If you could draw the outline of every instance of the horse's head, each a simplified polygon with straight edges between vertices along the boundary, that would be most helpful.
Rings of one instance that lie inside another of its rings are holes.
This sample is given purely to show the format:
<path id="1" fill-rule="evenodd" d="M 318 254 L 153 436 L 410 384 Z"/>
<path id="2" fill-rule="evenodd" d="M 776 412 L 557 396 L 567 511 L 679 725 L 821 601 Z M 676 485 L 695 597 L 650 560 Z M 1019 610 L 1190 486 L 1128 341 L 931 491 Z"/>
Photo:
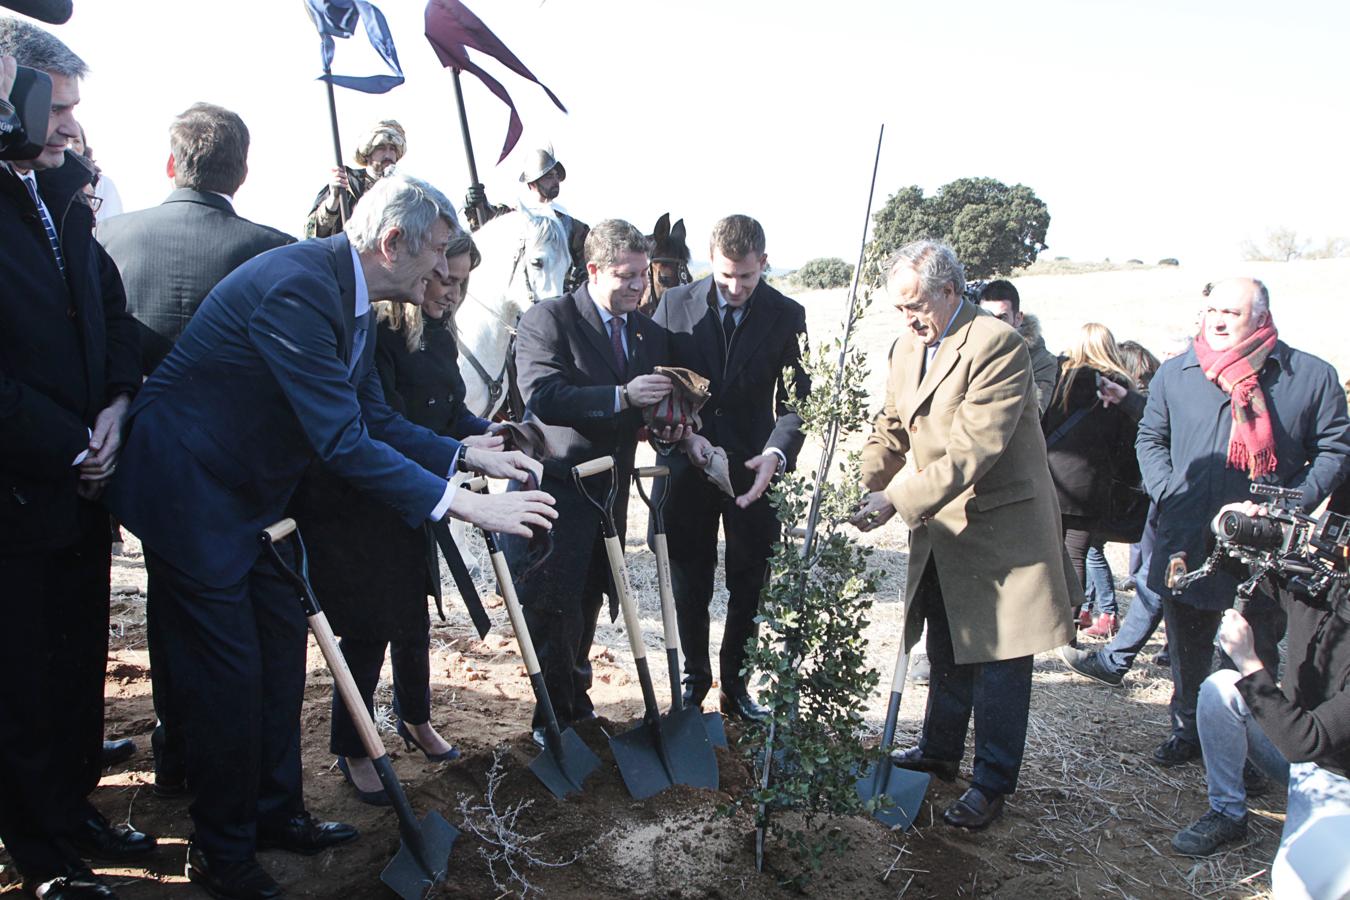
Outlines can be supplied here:
<path id="1" fill-rule="evenodd" d="M 671 226 L 669 213 L 664 213 L 657 221 L 653 234 L 648 236 L 652 243 L 652 248 L 647 287 L 639 308 L 650 315 L 653 311 L 666 289 L 691 282 L 688 264 L 691 254 L 686 242 L 686 230 L 682 219 Z"/>
<path id="2" fill-rule="evenodd" d="M 524 280 L 530 294 L 524 305 L 565 294 L 566 277 L 571 266 L 571 257 L 567 231 L 561 221 L 553 215 L 537 215 L 523 209 L 524 224 L 521 229 L 523 244 L 515 278 Z"/>

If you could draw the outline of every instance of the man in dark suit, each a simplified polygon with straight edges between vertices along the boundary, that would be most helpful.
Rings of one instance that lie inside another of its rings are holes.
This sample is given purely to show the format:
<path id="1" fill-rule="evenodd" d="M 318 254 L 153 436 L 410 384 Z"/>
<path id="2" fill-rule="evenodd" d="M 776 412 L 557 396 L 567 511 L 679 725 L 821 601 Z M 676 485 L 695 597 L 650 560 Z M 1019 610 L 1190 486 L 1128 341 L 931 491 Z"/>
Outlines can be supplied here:
<path id="1" fill-rule="evenodd" d="M 249 131 L 238 114 L 211 104 L 197 103 L 175 118 L 170 128 L 170 152 L 166 171 L 177 189 L 159 207 L 117 216 L 99 226 L 98 238 L 119 268 L 128 296 L 128 308 L 141 327 L 141 372 L 148 376 L 168 353 L 210 290 L 240 264 L 267 250 L 295 242 L 291 236 L 235 215 L 231 200 L 246 177 Z M 171 684 L 166 652 L 164 618 L 152 589 L 147 595 L 147 633 L 157 725 L 153 737 L 156 794 L 169 797 L 185 792 L 186 755 L 181 720 L 170 705 Z"/>
<path id="2" fill-rule="evenodd" d="M 198 793 L 191 808 L 196 836 L 188 853 L 188 876 L 220 898 L 276 897 L 281 889 L 257 863 L 255 849 L 279 848 L 309 855 L 357 836 L 349 825 L 317 822 L 305 809 L 302 796 L 299 723 L 305 673 L 305 619 L 294 594 L 263 557 L 256 535 L 282 515 L 306 468 L 315 461 L 396 508 L 410 525 L 453 515 L 494 531 L 529 533 L 530 526 L 547 527 L 553 514 L 547 496 L 535 491 L 483 496 L 452 490 L 446 477 L 460 465 L 497 477 L 526 479 L 539 467 L 521 454 L 470 449 L 407 422 L 387 407 L 373 363 L 376 343 L 370 332 L 370 297 L 418 299 L 429 275 L 445 276 L 447 242 L 458 226 L 450 203 L 431 185 L 397 174 L 375 185 L 348 222 L 347 234 L 292 245 L 250 260 L 216 286 L 131 407 L 122 467 L 110 490 L 112 508 L 145 545 L 147 569 L 173 629 L 168 644 L 175 708 L 185 711 L 189 778 Z M 294 562 L 293 542 L 280 548 Z"/>
<path id="3" fill-rule="evenodd" d="M 541 669 L 560 725 L 595 717 L 588 692 L 592 680 L 589 653 L 609 573 L 599 513 L 575 488 L 570 472 L 574 464 L 613 455 L 619 488 L 613 512 L 621 537 L 625 531 L 627 503 L 642 408 L 658 401 L 672 390 L 668 377 L 651 374 L 654 366 L 667 362 L 665 333 L 635 309 L 642 293 L 648 258 L 646 237 L 628 222 L 607 220 L 596 225 L 585 240 L 588 282 L 569 294 L 532 306 L 519 321 L 516 351 L 520 385 L 529 420 L 538 421 L 546 434 L 549 449 L 541 488 L 555 497 L 559 520 L 550 557 L 517 584 L 528 626 L 538 648 Z M 508 542 L 508 558 L 514 571 L 522 570 L 523 541 Z M 542 716 L 535 710 L 536 740 L 541 741 Z M 663 438 L 678 439 L 683 434 L 664 434 Z"/>
<path id="4" fill-rule="evenodd" d="M 170 155 L 165 169 L 176 189 L 161 206 L 115 217 L 99 225 L 98 238 L 118 267 L 127 290 L 129 310 L 142 325 L 142 370 L 147 376 L 168 353 L 209 291 L 223 278 L 242 263 L 267 250 L 295 242 L 290 235 L 235 215 L 232 199 L 245 180 L 250 136 L 240 116 L 219 106 L 199 102 L 175 118 L 170 128 Z"/>
<path id="5" fill-rule="evenodd" d="M 0 657 L 0 838 L 31 893 L 57 898 L 111 898 L 114 893 L 89 870 L 82 858 L 128 859 L 153 852 L 156 840 L 125 825 L 112 826 L 86 799 L 101 775 L 104 685 L 107 652 L 110 545 L 107 511 L 96 502 L 119 459 L 121 420 L 139 383 L 136 332 L 115 266 L 93 239 L 93 213 L 82 190 L 92 182 L 93 169 L 65 147 L 79 131 L 73 115 L 86 65 L 57 38 L 27 22 L 0 17 L 0 99 L 9 94 L 17 63 L 44 71 L 52 80 L 51 108 L 32 159 L 0 164 L 0 383 L 0 612 L 5 638 Z"/>
<path id="6" fill-rule="evenodd" d="M 762 226 L 749 216 L 731 215 L 715 224 L 711 239 L 712 277 L 667 291 L 656 311 L 654 321 L 669 330 L 673 364 L 694 370 L 710 380 L 711 395 L 702 412 L 702 429 L 684 440 L 684 453 L 671 454 L 667 499 L 672 581 L 685 664 L 685 702 L 699 705 L 713 684 L 709 652 L 709 605 L 712 599 L 719 519 L 726 535 L 725 566 L 729 599 L 719 663 L 722 710 L 731 716 L 760 719 L 765 713 L 749 695 L 743 673 L 747 642 L 756 634 L 755 619 L 772 549 L 780 533 L 776 514 L 764 493 L 774 477 L 794 465 L 803 440 L 800 417 L 786 406 L 790 400 L 809 393 L 809 380 L 800 363 L 800 340 L 806 333 L 804 308 L 763 281 L 766 242 Z M 726 450 L 736 497 L 729 497 L 703 474 L 714 445 Z M 795 373 L 790 385 L 783 378 L 785 368 Z"/>

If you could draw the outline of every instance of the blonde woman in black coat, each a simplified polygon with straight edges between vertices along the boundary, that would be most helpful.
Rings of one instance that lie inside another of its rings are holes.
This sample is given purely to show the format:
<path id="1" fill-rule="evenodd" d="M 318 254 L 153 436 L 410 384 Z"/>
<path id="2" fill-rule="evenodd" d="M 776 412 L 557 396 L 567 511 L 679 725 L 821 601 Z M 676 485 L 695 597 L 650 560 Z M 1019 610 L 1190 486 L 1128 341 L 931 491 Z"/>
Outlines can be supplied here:
<path id="1" fill-rule="evenodd" d="M 391 659 L 397 732 L 409 749 L 420 749 L 430 761 L 451 761 L 460 755 L 436 730 L 430 720 L 428 596 L 437 594 L 440 577 L 438 560 L 428 527 L 409 528 L 395 511 L 336 478 L 322 473 L 309 475 L 297 495 L 296 510 L 310 553 L 310 576 L 368 709 L 373 708 L 373 696 L 388 646 Z M 453 316 L 466 294 L 469 275 L 480 259 L 469 234 L 452 235 L 447 254 L 449 280 L 431 281 L 421 305 L 380 300 L 372 305 L 378 316 L 376 363 L 387 403 L 413 423 L 460 440 L 466 445 L 500 450 L 503 439 L 491 432 L 491 423 L 468 412 L 464 405 L 465 387 L 459 373 Z M 360 800 L 379 806 L 389 803 L 343 703 L 334 691 L 330 748 Z"/>
<path id="2" fill-rule="evenodd" d="M 1099 323 L 1087 323 L 1061 362 L 1061 374 L 1042 422 L 1051 474 L 1057 489 L 1066 549 L 1081 583 L 1085 581 L 1085 560 L 1090 547 L 1100 548 L 1105 541 L 1096 529 L 1110 514 L 1110 491 L 1113 478 L 1138 483 L 1139 477 L 1134 445 L 1137 425 L 1145 403 L 1128 373 L 1111 331 Z M 1109 632 L 1115 628 L 1116 610 L 1099 610 L 1098 630 Z"/>

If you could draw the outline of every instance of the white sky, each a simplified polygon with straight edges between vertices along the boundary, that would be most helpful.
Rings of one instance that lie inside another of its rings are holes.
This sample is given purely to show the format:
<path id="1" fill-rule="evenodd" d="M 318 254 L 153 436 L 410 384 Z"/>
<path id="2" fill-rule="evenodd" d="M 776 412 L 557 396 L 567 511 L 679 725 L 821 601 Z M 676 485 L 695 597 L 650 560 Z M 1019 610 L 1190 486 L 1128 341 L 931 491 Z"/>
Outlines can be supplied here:
<path id="1" fill-rule="evenodd" d="M 1048 204 L 1052 219 L 1046 255 L 1088 260 L 1165 257 L 1232 268 L 1240 242 L 1282 224 L 1317 238 L 1350 235 L 1345 50 L 1350 33 L 1350 3 L 1312 0 L 1043 0 L 1039 2 L 761 2 L 757 0 L 469 0 L 469 5 L 569 107 L 570 116 L 556 111 L 539 89 L 486 60 L 518 102 L 526 136 L 507 162 L 495 166 L 506 128 L 506 109 L 469 75 L 464 85 L 479 170 L 492 200 L 510 202 L 525 149 L 551 141 L 569 171 L 559 200 L 585 222 L 621 216 L 648 230 L 664 210 L 686 219 L 696 260 L 714 220 L 732 211 L 754 214 L 767 228 L 771 263 L 788 269 L 816 256 L 856 257 L 878 125 L 887 124 L 876 204 L 905 184 L 931 190 L 959 176 L 985 176 L 1028 185 Z M 78 113 L 101 165 L 116 182 L 128 210 L 160 203 L 171 187 L 163 173 L 169 121 L 195 100 L 215 102 L 241 113 L 252 133 L 250 176 L 236 199 L 241 214 L 296 234 L 333 158 L 316 34 L 299 0 L 77 0 L 71 22 L 51 29 L 92 65 Z M 428 178 L 458 201 L 469 184 L 450 81 L 423 35 L 423 0 L 376 0 L 390 22 L 408 83 L 383 96 L 337 91 L 344 153 L 370 123 L 391 116 L 406 125 L 411 149 L 400 169 Z M 338 43 L 335 72 L 362 75 L 385 71 L 361 35 Z"/>

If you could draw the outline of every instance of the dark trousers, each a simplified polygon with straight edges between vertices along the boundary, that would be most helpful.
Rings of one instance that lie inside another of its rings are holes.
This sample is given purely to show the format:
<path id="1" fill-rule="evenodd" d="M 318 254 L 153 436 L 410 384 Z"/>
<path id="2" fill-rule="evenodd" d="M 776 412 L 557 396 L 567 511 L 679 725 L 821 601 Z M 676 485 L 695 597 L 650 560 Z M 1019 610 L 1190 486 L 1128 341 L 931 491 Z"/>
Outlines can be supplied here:
<path id="1" fill-rule="evenodd" d="M 80 503 L 80 539 L 69 548 L 0 557 L 0 616 L 4 623 L 5 644 L 0 654 L 0 839 L 24 877 L 44 882 L 79 861 L 61 837 L 93 812 L 86 797 L 96 788 L 101 772 L 104 684 L 107 655 L 110 549 L 107 513 L 91 504 Z"/>
<path id="2" fill-rule="evenodd" d="M 927 628 L 927 652 L 931 669 L 926 711 L 919 747 L 925 757 L 958 762 L 963 758 L 967 731 L 973 713 L 975 732 L 974 784 L 993 792 L 1012 793 L 1016 788 L 1025 747 L 1031 693 L 1033 656 L 975 664 L 955 663 L 950 624 L 935 567 L 930 561 L 923 574 L 915 601 L 924 612 Z"/>
<path id="3" fill-rule="evenodd" d="M 172 701 L 174 695 L 168 648 L 176 629 L 169 621 L 172 614 L 173 605 L 156 602 L 161 589 L 156 570 L 147 570 L 147 601 L 146 606 L 148 651 L 150 664 L 153 704 L 157 720 L 151 741 L 156 778 L 180 784 L 186 776 L 187 760 L 186 742 L 182 716 L 176 713 Z"/>
<path id="4" fill-rule="evenodd" d="M 608 560 L 603 539 L 597 531 L 585 577 L 574 599 L 569 598 L 560 609 L 544 602 L 524 603 L 524 617 L 538 656 L 541 672 L 560 727 L 565 728 L 571 723 L 590 716 L 595 710 L 588 694 L 592 681 L 592 669 L 589 656 L 609 576 Z M 545 717 L 537 705 L 531 727 L 538 728 L 545 726 Z"/>
<path id="5" fill-rule="evenodd" d="M 1132 562 L 1132 571 L 1137 572 L 1136 579 L 1135 597 L 1126 613 L 1118 633 L 1099 654 L 1101 660 L 1110 671 L 1123 675 L 1129 670 L 1138 654 L 1152 636 L 1163 619 L 1162 599 L 1147 583 L 1157 525 L 1157 507 L 1150 506 L 1143 534 L 1137 547 L 1141 558 L 1137 566 Z"/>
<path id="6" fill-rule="evenodd" d="M 1215 638 L 1224 611 L 1199 609 L 1166 596 L 1162 602 L 1167 631 L 1173 688 L 1169 708 L 1173 735 L 1194 744 L 1200 744 L 1196 723 L 1196 710 L 1201 685 L 1214 669 Z M 1255 652 L 1265 668 L 1278 678 L 1279 668 L 1279 645 L 1287 626 L 1287 615 L 1272 595 L 1262 590 L 1254 597 L 1244 614 L 1253 631 Z M 1231 660 L 1220 652 L 1222 667 L 1232 668 Z"/>
<path id="7" fill-rule="evenodd" d="M 208 587 L 176 569 L 149 550 L 145 561 L 161 589 L 155 602 L 168 611 L 167 623 L 173 628 L 166 641 L 172 680 L 172 704 L 182 715 L 187 747 L 187 775 L 197 794 L 190 810 L 195 826 L 195 844 L 212 859 L 235 861 L 253 857 L 258 826 L 278 825 L 304 810 L 300 752 L 300 717 L 305 676 L 306 621 L 294 588 L 280 578 L 263 555 L 240 582 L 223 588 Z M 277 546 L 284 559 L 294 564 L 294 551 L 289 542 Z"/>
<path id="8" fill-rule="evenodd" d="M 407 724 L 422 725 L 430 720 L 429 651 L 429 634 L 416 638 L 390 641 L 368 640 L 345 636 L 338 643 L 368 712 L 373 713 L 373 697 L 384 661 L 386 645 L 390 651 L 394 688 L 393 710 L 396 716 Z M 339 756 L 358 758 L 368 756 L 350 715 L 335 686 L 332 703 L 330 751 Z"/>
<path id="9" fill-rule="evenodd" d="M 667 523 L 672 582 L 681 646 L 685 656 L 685 684 L 699 701 L 713 684 L 709 653 L 710 605 L 713 596 L 719 522 L 725 534 L 725 580 L 729 595 L 719 662 L 719 679 L 723 690 L 733 693 L 743 689 L 747 642 L 756 638 L 760 595 L 767 575 L 767 562 L 780 533 L 779 522 L 766 496 L 742 510 L 694 466 L 677 462 L 672 467 L 672 476 L 667 494 L 665 519 Z M 731 459 L 732 486 L 739 491 L 748 490 L 754 479 L 741 458 Z"/>

